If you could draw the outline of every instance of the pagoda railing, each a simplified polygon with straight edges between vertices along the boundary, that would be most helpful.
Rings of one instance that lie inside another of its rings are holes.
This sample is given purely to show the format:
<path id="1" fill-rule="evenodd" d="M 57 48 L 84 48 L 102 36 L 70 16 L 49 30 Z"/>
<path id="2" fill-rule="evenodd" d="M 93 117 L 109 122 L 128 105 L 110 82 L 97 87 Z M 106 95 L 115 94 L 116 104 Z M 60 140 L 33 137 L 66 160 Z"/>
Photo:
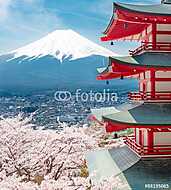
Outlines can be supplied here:
<path id="1" fill-rule="evenodd" d="M 141 101 L 145 100 L 143 101 L 154 100 L 164 100 L 168 101 L 167 100 L 171 101 L 171 92 L 157 92 L 153 95 L 149 92 L 144 93 L 142 92 L 129 92 L 128 94 L 128 98 L 131 100 L 136 100 L 134 101 L 143 100 Z"/>
<path id="2" fill-rule="evenodd" d="M 154 148 L 149 148 L 148 146 L 144 146 L 140 145 L 135 142 L 135 137 L 133 136 L 128 136 L 126 137 L 125 138 L 125 144 L 126 144 L 137 153 L 142 156 L 153 155 L 171 155 L 171 145 L 156 145 L 152 147 Z"/>
<path id="3" fill-rule="evenodd" d="M 167 51 L 165 52 L 171 51 L 171 43 L 163 42 L 158 42 L 155 44 L 151 42 L 141 42 L 141 46 L 134 50 L 129 50 L 130 54 L 131 55 L 135 55 L 141 53 L 143 51 Z"/>

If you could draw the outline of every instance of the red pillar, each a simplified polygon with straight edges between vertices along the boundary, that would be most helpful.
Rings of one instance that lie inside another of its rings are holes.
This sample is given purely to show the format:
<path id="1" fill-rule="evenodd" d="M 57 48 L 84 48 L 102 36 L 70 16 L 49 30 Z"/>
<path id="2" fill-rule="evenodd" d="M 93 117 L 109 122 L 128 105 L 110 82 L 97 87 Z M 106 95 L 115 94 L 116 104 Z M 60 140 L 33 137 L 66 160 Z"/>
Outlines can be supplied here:
<path id="1" fill-rule="evenodd" d="M 134 130 L 135 141 L 137 144 L 137 139 L 136 136 L 137 136 L 136 127 Z"/>
<path id="2" fill-rule="evenodd" d="M 151 99 L 155 99 L 155 71 L 153 70 L 149 71 L 151 72 L 150 74 L 151 76 L 150 75 L 151 87 Z"/>
<path id="3" fill-rule="evenodd" d="M 156 36 L 157 30 L 156 32 L 157 28 L 156 23 L 152 23 L 152 39 L 153 49 L 156 49 L 156 40 L 157 42 Z"/>
<path id="4" fill-rule="evenodd" d="M 147 145 L 149 149 L 149 152 L 153 152 L 152 151 L 154 144 L 154 137 L 153 130 L 148 130 L 147 133 Z"/>
<path id="5" fill-rule="evenodd" d="M 143 74 L 143 79 L 144 77 L 143 81 L 143 85 L 142 83 L 143 87 L 143 99 L 145 99 L 147 94 L 146 95 L 147 91 L 147 81 L 145 80 L 147 80 L 145 76 L 145 71 Z"/>
<path id="6" fill-rule="evenodd" d="M 143 138 L 144 140 L 144 135 L 143 130 L 139 129 L 139 143 L 142 147 L 144 145 Z"/>

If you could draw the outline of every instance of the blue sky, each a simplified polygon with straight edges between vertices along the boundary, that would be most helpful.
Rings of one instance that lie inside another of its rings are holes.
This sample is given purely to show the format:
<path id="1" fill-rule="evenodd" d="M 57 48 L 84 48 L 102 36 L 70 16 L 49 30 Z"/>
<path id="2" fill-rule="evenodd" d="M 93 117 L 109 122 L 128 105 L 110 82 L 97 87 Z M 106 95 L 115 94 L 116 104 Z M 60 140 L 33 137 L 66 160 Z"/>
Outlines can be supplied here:
<path id="1" fill-rule="evenodd" d="M 88 38 L 89 39 L 102 45 L 111 48 L 108 44 L 100 42 L 99 38 L 101 34 L 107 25 L 111 16 L 112 12 L 112 4 L 113 0 L 0 0 L 0 53 L 4 53 L 22 46 L 39 39 L 49 33 L 55 30 L 60 29 L 72 29 Z M 133 48 L 135 47 L 135 43 L 131 44 L 129 43 L 125 46 L 123 42 L 117 42 L 117 46 L 112 47 L 113 51 L 117 53 L 121 53 L 126 52 L 128 47 Z M 119 2 L 132 3 L 152 3 L 161 2 L 158 0 L 146 0 L 142 1 L 138 0 L 122 0 Z"/>

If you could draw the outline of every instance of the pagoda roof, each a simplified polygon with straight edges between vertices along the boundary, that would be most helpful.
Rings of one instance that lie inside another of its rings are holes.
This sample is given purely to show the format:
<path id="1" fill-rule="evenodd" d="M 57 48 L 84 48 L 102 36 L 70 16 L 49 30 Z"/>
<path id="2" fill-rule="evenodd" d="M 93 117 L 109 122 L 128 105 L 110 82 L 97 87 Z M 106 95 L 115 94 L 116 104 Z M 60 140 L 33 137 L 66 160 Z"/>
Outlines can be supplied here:
<path id="1" fill-rule="evenodd" d="M 166 24 L 167 23 L 171 24 L 171 3 L 166 3 L 147 5 L 138 5 L 119 3 L 114 3 L 113 6 L 113 14 L 109 24 L 104 32 L 105 36 L 101 37 L 101 41 L 105 41 L 122 39 L 129 40 L 136 40 L 140 41 L 142 36 L 142 33 L 150 24 L 155 23 L 162 23 Z"/>
<path id="2" fill-rule="evenodd" d="M 97 120 L 101 122 L 102 121 L 102 117 L 106 115 L 109 115 L 120 111 L 114 107 L 102 107 L 104 108 L 95 109 L 91 109 L 91 113 L 95 116 Z"/>
<path id="3" fill-rule="evenodd" d="M 114 7 L 117 8 L 126 10 L 134 12 L 149 14 L 152 14 L 157 16 L 158 15 L 164 15 L 171 16 L 171 4 L 163 3 L 159 4 L 143 5 L 136 5 L 130 4 L 118 3 L 114 3 Z"/>
<path id="4" fill-rule="evenodd" d="M 130 125 L 130 127 L 136 126 L 138 125 L 142 127 L 143 126 L 154 127 L 159 126 L 163 127 L 167 126 L 171 126 L 171 104 L 164 104 L 158 103 L 160 104 L 146 103 L 141 104 L 141 105 L 126 111 L 123 111 L 116 113 L 104 116 L 103 115 L 103 119 L 105 122 L 108 121 L 115 123 L 126 124 Z"/>
<path id="5" fill-rule="evenodd" d="M 110 64 L 114 63 L 112 62 L 117 62 L 125 64 L 128 64 L 134 66 L 138 66 L 155 67 L 171 67 L 171 53 L 167 53 L 149 52 L 145 52 L 139 55 L 130 56 L 116 57 L 110 57 L 109 60 Z"/>
<path id="6" fill-rule="evenodd" d="M 171 70 L 171 53 L 148 52 L 147 52 L 144 52 L 144 53 L 137 55 L 131 56 L 113 57 L 109 57 L 109 64 L 106 68 L 100 69 L 98 69 L 98 73 L 99 73 L 97 77 L 98 80 L 104 80 L 118 78 L 122 76 L 124 77 L 136 75 L 149 69 L 153 69 L 158 70 L 162 69 L 165 70 Z"/>

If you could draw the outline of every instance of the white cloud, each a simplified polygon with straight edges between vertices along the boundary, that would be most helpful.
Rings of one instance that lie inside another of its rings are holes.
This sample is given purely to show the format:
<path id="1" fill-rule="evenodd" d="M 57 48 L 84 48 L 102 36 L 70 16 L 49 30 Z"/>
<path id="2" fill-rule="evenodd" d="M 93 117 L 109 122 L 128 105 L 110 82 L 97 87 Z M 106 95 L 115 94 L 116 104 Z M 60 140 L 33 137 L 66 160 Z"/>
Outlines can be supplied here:
<path id="1" fill-rule="evenodd" d="M 8 16 L 9 11 L 9 7 L 12 1 L 13 0 L 0 0 L 0 19 L 1 21 L 6 19 Z"/>
<path id="2" fill-rule="evenodd" d="M 40 25 L 44 26 L 47 24 L 49 27 L 49 24 L 53 22 L 57 24 L 57 26 L 61 26 L 62 24 L 62 22 L 55 12 L 51 12 L 51 11 L 46 9 L 46 7 L 44 7 L 44 0 L 0 0 L 0 25 L 4 23 L 2 22 L 8 23 L 12 23 L 21 24 L 22 21 L 24 22 L 22 23 L 27 29 L 32 23 L 32 27 L 34 27 L 34 23 L 36 28 L 40 27 L 40 31 L 41 29 Z M 28 10 L 28 12 L 23 11 L 22 8 L 25 10 L 26 7 Z M 24 26 L 20 26 L 23 27 L 25 27 Z M 25 25 L 27 25 L 28 23 L 28 26 Z"/>
<path id="3" fill-rule="evenodd" d="M 44 7 L 44 0 L 0 0 L 0 28 L 1 34 L 0 38 L 1 44 L 0 52 L 4 52 L 18 48 L 21 46 L 25 45 L 42 37 L 48 33 L 53 31 L 54 30 L 63 28 L 64 25 L 62 19 L 54 12 Z"/>
<path id="4" fill-rule="evenodd" d="M 46 7 L 44 7 L 44 0 L 0 0 L 0 27 L 3 27 L 3 24 L 9 25 L 9 28 L 15 27 L 13 31 L 15 31 L 19 29 L 31 31 L 38 32 L 42 33 L 44 30 L 44 32 L 53 26 L 60 27 L 63 25 L 61 18 L 58 17 L 56 13 L 46 9 Z M 25 12 L 22 9 L 22 7 L 25 11 L 25 8 L 29 10 Z"/>

